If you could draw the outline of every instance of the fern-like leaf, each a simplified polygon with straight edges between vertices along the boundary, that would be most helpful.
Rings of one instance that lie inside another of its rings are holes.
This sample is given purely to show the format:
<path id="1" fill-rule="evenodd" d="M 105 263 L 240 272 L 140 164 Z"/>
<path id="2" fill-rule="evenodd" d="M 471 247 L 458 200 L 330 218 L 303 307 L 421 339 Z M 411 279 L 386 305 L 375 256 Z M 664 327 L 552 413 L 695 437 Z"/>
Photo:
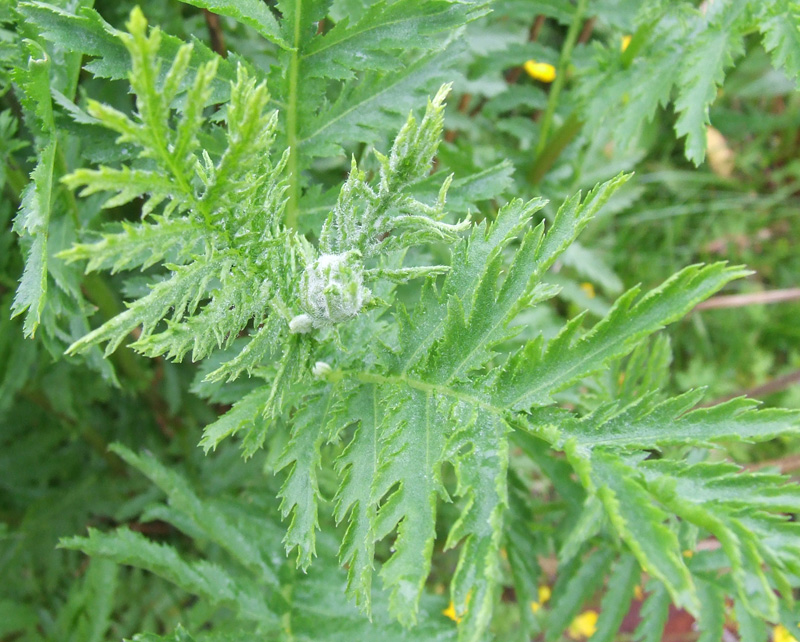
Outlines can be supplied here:
<path id="1" fill-rule="evenodd" d="M 496 397 L 498 404 L 521 410 L 537 405 L 548 404 L 554 393 L 599 370 L 605 364 L 626 354 L 642 339 L 683 316 L 699 302 L 717 291 L 730 281 L 748 274 L 745 270 L 737 267 L 730 268 L 721 263 L 705 267 L 694 266 L 686 268 L 634 303 L 640 288 L 633 288 L 620 297 L 606 317 L 583 336 L 578 335 L 582 316 L 571 320 L 558 335 L 545 346 L 541 340 L 532 341 L 510 359 L 509 366 L 498 379 Z"/>
<path id="2" fill-rule="evenodd" d="M 28 110 L 30 125 L 38 142 L 39 160 L 24 191 L 20 210 L 14 222 L 14 229 L 26 242 L 27 247 L 25 267 L 12 307 L 12 316 L 26 313 L 24 327 L 25 334 L 32 337 L 42 320 L 48 287 L 48 236 L 54 188 L 55 159 L 57 144 L 49 81 L 50 60 L 44 50 L 35 43 L 29 41 L 27 67 L 16 69 L 15 81 L 24 88 L 23 103 Z"/>
<path id="3" fill-rule="evenodd" d="M 773 61 L 776 67 L 785 69 L 788 75 L 796 80 L 800 77 L 800 29 L 798 25 L 800 21 L 800 5 L 792 0 L 774 0 L 773 2 L 765 3 L 762 8 L 763 22 L 759 25 L 764 37 L 764 48 L 771 53 Z"/>

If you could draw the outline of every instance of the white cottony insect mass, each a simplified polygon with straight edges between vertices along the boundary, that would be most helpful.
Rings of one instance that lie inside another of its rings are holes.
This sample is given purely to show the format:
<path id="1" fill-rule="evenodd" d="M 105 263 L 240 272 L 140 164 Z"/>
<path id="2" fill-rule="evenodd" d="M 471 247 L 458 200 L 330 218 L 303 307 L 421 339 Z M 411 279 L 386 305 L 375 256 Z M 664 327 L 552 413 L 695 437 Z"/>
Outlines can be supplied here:
<path id="1" fill-rule="evenodd" d="M 364 270 L 361 254 L 357 249 L 340 254 L 322 254 L 304 270 L 302 277 L 300 296 L 300 306 L 310 316 L 315 327 L 322 327 L 342 323 L 354 318 L 371 298 L 370 292 L 364 285 Z"/>

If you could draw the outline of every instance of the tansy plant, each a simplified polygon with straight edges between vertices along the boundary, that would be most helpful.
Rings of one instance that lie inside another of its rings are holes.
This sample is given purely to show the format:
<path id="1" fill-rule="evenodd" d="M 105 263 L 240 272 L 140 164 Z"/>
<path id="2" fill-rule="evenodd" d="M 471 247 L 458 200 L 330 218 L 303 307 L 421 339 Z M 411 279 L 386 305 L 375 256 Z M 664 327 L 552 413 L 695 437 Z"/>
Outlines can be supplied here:
<path id="1" fill-rule="evenodd" d="M 631 177 L 624 173 L 567 198 L 547 221 L 545 199 L 501 201 L 509 173 L 504 165 L 461 176 L 435 172 L 450 84 L 444 84 L 425 104 L 419 95 L 445 78 L 447 58 L 463 26 L 487 13 L 483 3 L 403 0 L 373 3 L 349 21 L 340 2 L 332 21 L 322 1 L 194 0 L 190 3 L 240 21 L 270 42 L 268 73 L 253 59 L 219 55 L 149 28 L 141 9 L 132 10 L 124 31 L 115 30 L 90 9 L 27 1 L 17 8 L 59 52 L 71 46 L 96 57 L 85 67 L 98 78 L 128 78 L 136 107 L 87 100 L 78 107 L 51 73 L 51 53 L 31 40 L 15 77 L 34 128 L 38 161 L 15 224 L 29 251 L 13 311 L 25 313 L 28 333 L 46 323 L 48 282 L 82 312 L 73 324 L 44 328 L 72 356 L 132 350 L 151 359 L 201 362 L 193 391 L 229 406 L 205 427 L 200 444 L 212 460 L 232 441 L 280 477 L 279 488 L 264 479 L 243 495 L 207 496 L 191 480 L 150 454 L 115 445 L 112 451 L 152 481 L 168 499 L 151 505 L 144 519 L 167 523 L 199 544 L 197 553 L 124 527 L 61 540 L 63 547 L 150 571 L 200 599 L 205 615 L 189 612 L 175 631 L 138 640 L 482 640 L 492 636 L 494 613 L 513 604 L 518 639 L 590 635 L 594 641 L 613 640 L 633 600 L 643 599 L 637 641 L 660 641 L 671 603 L 695 616 L 704 640 L 722 640 L 727 616 L 758 638 L 770 622 L 796 633 L 794 595 L 800 576 L 800 488 L 777 474 L 743 470 L 719 457 L 728 441 L 764 441 L 796 430 L 800 414 L 788 410 L 760 409 L 746 397 L 704 408 L 702 390 L 671 397 L 661 392 L 669 366 L 669 344 L 651 336 L 748 271 L 721 263 L 688 266 L 648 293 L 632 287 L 593 325 L 580 313 L 549 334 L 538 331 L 533 313 L 560 293 L 548 274 L 583 230 Z M 76 265 L 88 273 L 141 271 L 127 286 L 127 304 L 88 332 L 89 307 L 81 297 Z M 113 211 L 135 202 L 141 217 L 85 232 L 89 217 L 73 216 L 71 231 L 50 240 L 59 200 Z M 65 141 L 54 116 L 91 140 L 112 142 L 90 167 L 63 171 Z M 314 183 L 331 157 L 361 144 L 340 187 Z M 534 464 L 561 497 L 548 508 L 535 501 L 524 480 Z M 557 560 L 556 582 L 543 598 L 540 558 Z M 504 204 L 470 212 L 470 204 L 491 199 Z M 444 598 L 428 582 L 435 564 Z M 502 589 L 511 586 L 515 598 L 501 602 Z M 597 610 L 583 606 L 600 592 Z"/>

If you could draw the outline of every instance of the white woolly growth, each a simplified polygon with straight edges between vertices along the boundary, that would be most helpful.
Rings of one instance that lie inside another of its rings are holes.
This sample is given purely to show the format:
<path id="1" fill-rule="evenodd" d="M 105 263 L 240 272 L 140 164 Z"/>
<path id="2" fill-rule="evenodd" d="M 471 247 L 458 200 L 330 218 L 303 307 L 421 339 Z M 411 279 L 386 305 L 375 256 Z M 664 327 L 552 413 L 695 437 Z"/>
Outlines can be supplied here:
<path id="1" fill-rule="evenodd" d="M 289 329 L 291 333 L 305 334 L 312 330 L 314 326 L 312 318 L 306 314 L 301 314 L 292 318 L 289 323 Z"/>
<path id="2" fill-rule="evenodd" d="M 300 306 L 310 318 L 313 327 L 319 328 L 344 322 L 355 317 L 371 297 L 370 292 L 364 285 L 364 271 L 360 253 L 357 249 L 339 254 L 323 254 L 305 269 L 302 277 Z"/>
<path id="3" fill-rule="evenodd" d="M 323 378 L 332 372 L 331 366 L 327 362 L 321 361 L 317 361 L 314 365 L 312 369 L 312 373 L 315 377 L 319 378 Z"/>

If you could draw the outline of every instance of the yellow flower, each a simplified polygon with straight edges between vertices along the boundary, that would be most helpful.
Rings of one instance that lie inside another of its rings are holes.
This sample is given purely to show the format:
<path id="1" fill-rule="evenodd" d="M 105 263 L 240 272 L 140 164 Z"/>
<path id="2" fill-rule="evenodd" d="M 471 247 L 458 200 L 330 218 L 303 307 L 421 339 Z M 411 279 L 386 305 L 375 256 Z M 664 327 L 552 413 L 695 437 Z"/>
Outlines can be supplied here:
<path id="1" fill-rule="evenodd" d="M 621 51 L 624 52 L 628 47 L 631 41 L 632 37 L 631 35 L 626 35 L 622 37 L 621 46 Z"/>
<path id="2" fill-rule="evenodd" d="M 595 298 L 596 294 L 594 286 L 589 282 L 583 282 L 580 286 L 581 288 L 589 298 Z"/>
<path id="3" fill-rule="evenodd" d="M 781 625 L 776 625 L 773 630 L 773 642 L 797 642 L 796 638 L 791 635 L 786 628 Z"/>
<path id="4" fill-rule="evenodd" d="M 635 599 L 641 601 L 644 597 L 644 592 L 642 586 L 638 585 L 637 584 L 634 588 L 634 595 Z"/>
<path id="5" fill-rule="evenodd" d="M 575 639 L 589 638 L 596 632 L 597 628 L 598 613 L 593 610 L 588 610 L 574 618 L 568 629 L 568 634 Z"/>
<path id="6" fill-rule="evenodd" d="M 451 600 L 447 608 L 441 613 L 456 622 L 457 624 L 461 622 L 463 618 L 467 611 L 466 606 L 464 611 L 460 614 L 456 613 L 453 600 Z M 471 598 L 472 591 L 470 590 L 466 598 L 466 605 L 469 605 Z"/>
<path id="7" fill-rule="evenodd" d="M 442 611 L 443 615 L 444 615 L 457 623 L 461 623 L 462 617 L 456 614 L 453 601 L 451 600 L 449 604 L 448 608 Z"/>
<path id="8" fill-rule="evenodd" d="M 523 66 L 526 72 L 534 79 L 546 83 L 552 83 L 556 76 L 556 71 L 554 66 L 547 63 L 539 62 L 532 60 L 527 60 Z"/>
<path id="9" fill-rule="evenodd" d="M 684 550 L 683 553 L 682 553 L 685 558 L 690 559 L 694 556 L 694 551 L 690 550 Z"/>
<path id="10" fill-rule="evenodd" d="M 538 602 L 534 601 L 529 604 L 533 613 L 537 613 L 541 609 L 542 605 L 546 603 L 550 600 L 552 592 L 550 588 L 546 585 L 538 586 Z"/>

